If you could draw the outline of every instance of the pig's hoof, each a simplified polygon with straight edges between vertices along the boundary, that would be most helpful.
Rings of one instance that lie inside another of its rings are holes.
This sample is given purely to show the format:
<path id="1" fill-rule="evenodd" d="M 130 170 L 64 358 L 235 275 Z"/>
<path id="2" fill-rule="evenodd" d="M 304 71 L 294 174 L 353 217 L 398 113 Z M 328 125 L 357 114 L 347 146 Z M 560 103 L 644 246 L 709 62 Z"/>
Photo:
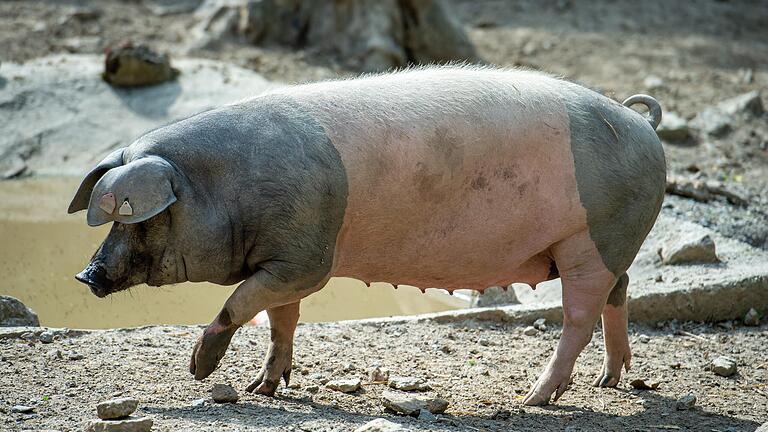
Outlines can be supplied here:
<path id="1" fill-rule="evenodd" d="M 554 392 L 554 398 L 553 403 L 557 401 L 567 389 L 567 388 L 571 381 L 570 376 L 558 379 L 545 373 L 545 374 L 540 377 L 523 400 L 523 404 L 530 406 L 541 406 L 548 405 Z"/>
<path id="2" fill-rule="evenodd" d="M 208 328 L 198 340 L 194 346 L 190 364 L 190 371 L 196 380 L 202 380 L 209 376 L 216 368 L 219 362 L 223 357 L 236 330 L 225 329 L 224 331 L 215 332 Z"/>
<path id="3" fill-rule="evenodd" d="M 273 344 L 268 353 L 265 362 L 257 376 L 246 389 L 246 391 L 269 396 L 274 396 L 281 377 L 285 382 L 286 386 L 289 384 L 292 364 L 292 346 L 282 349 L 280 349 Z"/>
<path id="4" fill-rule="evenodd" d="M 598 387 L 616 387 L 620 381 L 623 366 L 626 371 L 630 371 L 631 352 L 627 341 L 626 347 L 617 354 L 606 353 L 606 355 L 601 373 L 598 376 L 593 383 L 593 386 Z"/>

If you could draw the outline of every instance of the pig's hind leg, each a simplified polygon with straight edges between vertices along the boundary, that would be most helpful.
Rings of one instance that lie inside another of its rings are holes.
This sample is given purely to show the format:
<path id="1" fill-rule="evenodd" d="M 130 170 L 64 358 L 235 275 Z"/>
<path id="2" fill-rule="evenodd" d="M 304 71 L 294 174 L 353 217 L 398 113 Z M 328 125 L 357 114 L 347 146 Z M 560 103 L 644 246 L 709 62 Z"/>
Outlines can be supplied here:
<path id="1" fill-rule="evenodd" d="M 246 391 L 272 396 L 275 392 L 282 376 L 287 386 L 289 383 L 292 364 L 293 342 L 294 335 L 299 317 L 300 307 L 300 301 L 281 306 L 267 309 L 271 328 L 270 343 L 262 367 L 255 380 L 247 387 Z"/>
<path id="2" fill-rule="evenodd" d="M 551 250 L 562 280 L 563 314 L 563 331 L 557 347 L 544 370 L 523 401 L 527 405 L 547 405 L 554 393 L 554 402 L 564 393 L 571 380 L 571 375 L 576 361 L 583 349 L 591 340 L 594 328 L 599 318 L 611 290 L 618 279 L 605 266 L 588 233 L 584 230 L 552 246 Z"/>
<path id="3" fill-rule="evenodd" d="M 605 356 L 602 370 L 594 382 L 593 386 L 606 387 L 615 387 L 619 382 L 623 367 L 629 372 L 631 357 L 631 352 L 628 335 L 628 310 L 626 302 L 626 292 L 629 280 L 625 272 L 619 278 L 610 293 L 602 313 L 602 321 L 605 349 Z"/>

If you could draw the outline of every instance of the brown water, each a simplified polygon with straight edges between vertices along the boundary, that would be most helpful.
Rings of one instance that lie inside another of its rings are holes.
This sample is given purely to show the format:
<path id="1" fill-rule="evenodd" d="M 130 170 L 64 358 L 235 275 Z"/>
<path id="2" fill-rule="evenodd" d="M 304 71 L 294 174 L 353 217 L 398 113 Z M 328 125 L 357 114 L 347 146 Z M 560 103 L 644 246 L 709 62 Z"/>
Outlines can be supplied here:
<path id="1" fill-rule="evenodd" d="M 99 328 L 136 326 L 150 324 L 186 324 L 207 323 L 215 316 L 234 287 L 224 287 L 207 283 L 186 283 L 160 288 L 141 286 L 100 299 L 92 295 L 87 287 L 74 280 L 74 275 L 83 268 L 109 230 L 109 225 L 96 228 L 88 227 L 83 212 L 67 216 L 66 207 L 79 182 L 75 179 L 41 178 L 0 182 L 0 294 L 17 297 L 38 313 L 42 325 L 56 327 Z M 390 284 L 378 283 L 368 287 L 360 281 L 346 278 L 333 278 L 324 289 L 302 301 L 301 321 L 312 322 L 414 314 L 446 310 L 467 306 L 467 302 L 437 290 L 429 290 L 423 295 L 417 288 L 400 286 L 396 291 Z"/>

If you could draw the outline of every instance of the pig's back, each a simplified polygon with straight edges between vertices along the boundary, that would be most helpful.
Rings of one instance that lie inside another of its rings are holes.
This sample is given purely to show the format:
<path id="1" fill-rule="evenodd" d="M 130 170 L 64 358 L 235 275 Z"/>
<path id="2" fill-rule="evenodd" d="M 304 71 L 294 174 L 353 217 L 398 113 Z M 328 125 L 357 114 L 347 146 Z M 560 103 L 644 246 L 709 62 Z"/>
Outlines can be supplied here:
<path id="1" fill-rule="evenodd" d="M 289 95 L 321 123 L 338 152 L 346 169 L 349 195 L 343 224 L 337 240 L 333 275 L 356 277 L 366 281 L 383 281 L 427 287 L 483 287 L 520 281 L 536 281 L 546 278 L 550 263 L 545 254 L 550 245 L 586 227 L 585 211 L 579 201 L 570 142 L 568 112 L 557 91 L 562 82 L 536 73 L 457 68 L 419 70 L 349 81 L 331 82 L 292 87 L 275 92 Z"/>

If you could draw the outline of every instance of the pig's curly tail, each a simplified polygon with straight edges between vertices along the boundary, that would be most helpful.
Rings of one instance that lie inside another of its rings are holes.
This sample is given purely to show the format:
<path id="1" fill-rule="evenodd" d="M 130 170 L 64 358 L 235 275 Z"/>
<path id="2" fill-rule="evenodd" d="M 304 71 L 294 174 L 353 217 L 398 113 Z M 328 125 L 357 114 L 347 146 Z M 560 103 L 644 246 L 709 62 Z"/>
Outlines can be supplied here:
<path id="1" fill-rule="evenodd" d="M 646 106 L 649 110 L 647 118 L 654 130 L 657 128 L 662 118 L 662 110 L 658 102 L 651 96 L 643 94 L 636 94 L 626 99 L 622 104 L 627 107 L 630 107 L 635 104 L 641 104 Z"/>

